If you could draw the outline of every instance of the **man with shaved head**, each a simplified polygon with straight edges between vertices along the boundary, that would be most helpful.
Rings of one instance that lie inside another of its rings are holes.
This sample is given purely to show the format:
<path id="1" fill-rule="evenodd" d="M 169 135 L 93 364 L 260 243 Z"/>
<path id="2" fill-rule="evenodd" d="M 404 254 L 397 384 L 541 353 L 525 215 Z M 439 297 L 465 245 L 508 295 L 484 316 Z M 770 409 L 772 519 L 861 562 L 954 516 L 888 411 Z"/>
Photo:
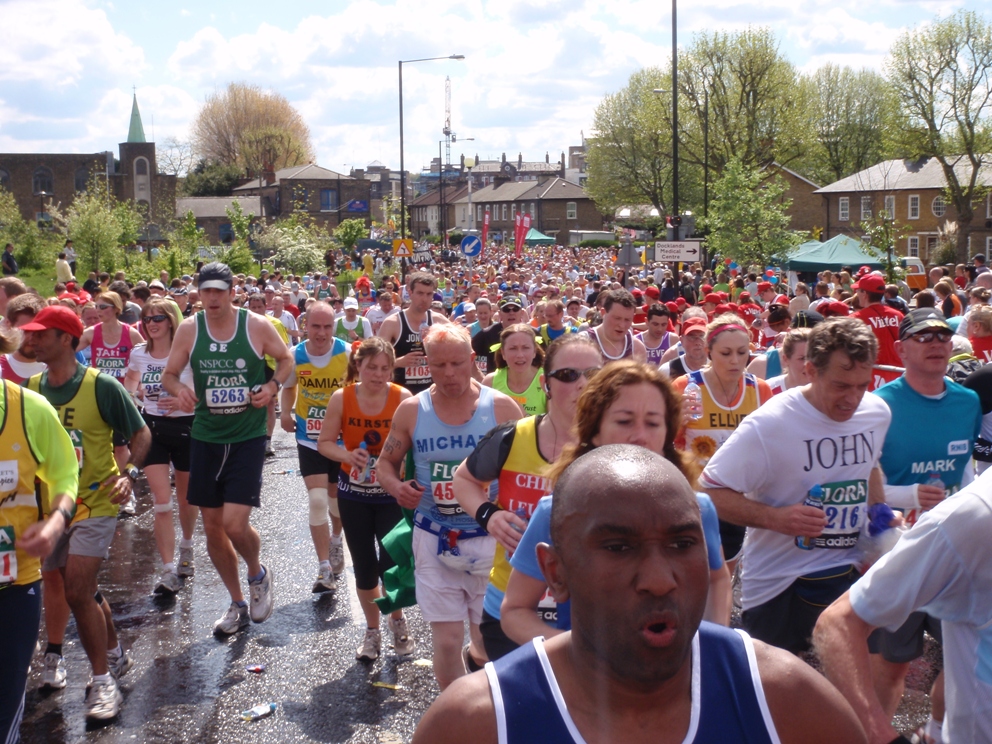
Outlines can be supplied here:
<path id="1" fill-rule="evenodd" d="M 459 679 L 442 694 L 420 722 L 413 744 L 473 741 L 566 743 L 571 742 L 865 742 L 865 737 L 849 705 L 825 679 L 790 654 L 750 639 L 745 633 L 702 622 L 708 587 L 708 564 L 700 515 L 693 489 L 673 464 L 648 450 L 630 445 L 607 445 L 587 453 L 571 464 L 556 484 L 551 520 L 553 546 L 542 543 L 537 549 L 542 571 L 558 604 L 570 599 L 572 630 L 546 641 L 538 638 L 474 674 Z"/>

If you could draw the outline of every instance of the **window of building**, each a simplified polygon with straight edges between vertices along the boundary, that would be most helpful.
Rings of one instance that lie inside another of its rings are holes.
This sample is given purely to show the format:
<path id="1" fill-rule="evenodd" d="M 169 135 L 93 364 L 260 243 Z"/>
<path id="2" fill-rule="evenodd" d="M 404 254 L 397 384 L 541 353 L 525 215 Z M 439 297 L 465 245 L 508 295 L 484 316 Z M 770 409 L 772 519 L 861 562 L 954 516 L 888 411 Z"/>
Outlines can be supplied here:
<path id="1" fill-rule="evenodd" d="M 919 257 L 919 238 L 914 236 L 908 238 L 908 248 L 907 252 L 909 257 Z"/>
<path id="2" fill-rule="evenodd" d="M 884 199 L 884 212 L 881 216 L 885 219 L 891 220 L 895 219 L 895 195 L 887 195 Z"/>
<path id="3" fill-rule="evenodd" d="M 35 170 L 32 181 L 33 194 L 38 194 L 42 192 L 49 194 L 54 194 L 52 171 L 46 167 L 40 167 Z"/>
<path id="4" fill-rule="evenodd" d="M 321 212 L 334 211 L 338 209 L 338 195 L 337 190 L 331 189 L 320 189 L 320 208 Z"/>
<path id="5" fill-rule="evenodd" d="M 479 204 L 481 205 L 477 205 L 476 212 L 476 221 L 481 223 L 483 219 L 483 211 L 484 213 L 483 205 Z"/>
<path id="6" fill-rule="evenodd" d="M 80 192 L 85 191 L 89 177 L 88 168 L 82 167 L 76 170 L 74 178 L 74 185 L 75 191 Z"/>
<path id="7" fill-rule="evenodd" d="M 908 219 L 919 219 L 920 215 L 920 197 L 917 195 L 910 195 L 908 198 Z"/>
<path id="8" fill-rule="evenodd" d="M 10 186 L 10 176 L 9 172 L 4 169 L 0 169 L 0 188 L 9 190 Z"/>
<path id="9" fill-rule="evenodd" d="M 224 223 L 219 226 L 218 235 L 221 242 L 225 244 L 229 244 L 233 242 L 235 238 L 234 232 L 231 223 Z"/>
<path id="10" fill-rule="evenodd" d="M 850 217 L 849 212 L 849 197 L 839 197 L 838 204 L 839 209 L 838 214 L 838 220 L 844 222 L 849 221 Z"/>
<path id="11" fill-rule="evenodd" d="M 148 176 L 148 163 L 147 159 L 143 157 L 140 157 L 135 160 L 134 168 L 135 166 L 135 176 Z"/>
<path id="12" fill-rule="evenodd" d="M 992 219 L 992 191 L 986 196 L 986 219 Z M 0 185 L 2 185 L 4 171 L 0 170 Z"/>
<path id="13" fill-rule="evenodd" d="M 530 203 L 530 207 L 529 209 L 532 220 L 537 218 L 536 217 L 536 203 L 532 202 Z"/>
<path id="14" fill-rule="evenodd" d="M 927 253 L 926 257 L 929 259 L 937 249 L 938 241 L 938 237 L 934 235 L 932 236 L 927 236 L 926 241 L 926 249 Z"/>
<path id="15" fill-rule="evenodd" d="M 992 236 L 988 236 L 990 237 L 986 237 L 986 246 L 985 255 L 988 256 L 992 251 Z"/>
<path id="16" fill-rule="evenodd" d="M 938 195 L 932 200 L 932 211 L 935 217 L 943 217 L 946 211 L 946 204 L 942 196 Z"/>
<path id="17" fill-rule="evenodd" d="M 577 219 L 577 202 L 566 202 L 566 219 L 573 220 Z"/>
<path id="18" fill-rule="evenodd" d="M 860 203 L 861 221 L 872 219 L 872 196 L 861 196 Z"/>
<path id="19" fill-rule="evenodd" d="M 516 210 L 517 206 L 515 203 L 510 205 L 510 221 L 515 220 L 516 216 Z M 506 206 L 504 203 L 504 208 L 503 217 L 504 221 L 506 218 Z"/>

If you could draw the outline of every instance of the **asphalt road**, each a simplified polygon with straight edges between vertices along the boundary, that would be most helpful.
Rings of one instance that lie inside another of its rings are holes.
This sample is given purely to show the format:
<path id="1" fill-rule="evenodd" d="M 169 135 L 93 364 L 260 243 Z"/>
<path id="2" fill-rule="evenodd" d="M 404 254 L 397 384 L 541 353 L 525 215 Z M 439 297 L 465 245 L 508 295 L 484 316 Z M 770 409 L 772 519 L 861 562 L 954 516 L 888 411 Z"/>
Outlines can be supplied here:
<path id="1" fill-rule="evenodd" d="M 119 720 L 99 730 L 86 731 L 83 704 L 90 669 L 71 621 L 64 650 L 68 673 L 67 688 L 50 694 L 39 693 L 41 653 L 32 668 L 21 735 L 24 743 L 82 742 L 353 742 L 393 744 L 410 740 L 416 724 L 438 692 L 429 663 L 431 652 L 429 630 L 414 607 L 408 611 L 411 632 L 419 644 L 415 653 L 400 663 L 389 648 L 391 633 L 383 632 L 384 654 L 369 666 L 354 659 L 366 626 L 355 596 L 351 561 L 334 595 L 311 594 L 317 564 L 308 526 L 307 494 L 301 476 L 275 475 L 276 471 L 298 469 L 295 443 L 277 428 L 275 443 L 277 457 L 266 460 L 262 509 L 255 510 L 252 521 L 262 536 L 262 561 L 273 571 L 276 608 L 269 619 L 226 640 L 213 637 L 212 625 L 230 601 L 208 557 L 201 527 L 195 535 L 196 573 L 173 600 L 163 601 L 150 593 L 159 565 L 153 537 L 153 513 L 149 494 L 140 493 L 138 515 L 120 520 L 116 538 L 100 579 L 100 588 L 112 606 L 121 641 L 132 653 L 136 664 L 120 683 L 125 700 Z M 243 722 L 240 712 L 262 702 L 279 704 L 274 715 L 254 722 Z M 263 674 L 247 673 L 245 665 L 266 664 Z M 400 686 L 397 690 L 373 686 L 377 682 Z"/>
<path id="2" fill-rule="evenodd" d="M 212 636 L 212 625 L 228 606 L 228 596 L 208 558 L 201 527 L 195 534 L 196 574 L 173 600 L 163 601 L 150 593 L 160 565 L 153 539 L 151 497 L 140 487 L 138 515 L 118 521 L 118 533 L 100 579 L 101 590 L 112 606 L 120 638 L 135 658 L 135 667 L 120 681 L 125 700 L 120 719 L 102 728 L 87 731 L 82 707 L 90 668 L 71 621 L 64 649 L 69 683 L 63 691 L 45 694 L 38 691 L 42 653 L 38 655 L 29 680 L 22 739 L 26 744 L 66 742 L 353 742 L 391 744 L 410 741 L 417 723 L 438 692 L 432 673 L 429 629 L 414 606 L 406 611 L 418 650 L 401 662 L 389 650 L 390 633 L 383 632 L 383 654 L 375 664 L 364 665 L 353 658 L 364 633 L 364 619 L 357 603 L 350 563 L 334 595 L 312 595 L 311 590 L 317 561 L 309 534 L 307 496 L 301 476 L 274 473 L 298 467 L 294 440 L 276 428 L 276 457 L 266 460 L 262 509 L 254 511 L 252 522 L 262 535 L 262 561 L 273 571 L 276 607 L 270 619 L 225 640 Z M 930 706 L 926 693 L 940 663 L 939 648 L 929 642 L 926 656 L 913 665 L 897 721 L 907 733 L 925 721 Z M 274 715 L 252 722 L 242 721 L 240 711 L 271 701 L 279 705 Z M 266 664 L 263 674 L 246 672 L 246 665 Z M 396 689 L 374 686 L 376 682 L 400 686 Z"/>

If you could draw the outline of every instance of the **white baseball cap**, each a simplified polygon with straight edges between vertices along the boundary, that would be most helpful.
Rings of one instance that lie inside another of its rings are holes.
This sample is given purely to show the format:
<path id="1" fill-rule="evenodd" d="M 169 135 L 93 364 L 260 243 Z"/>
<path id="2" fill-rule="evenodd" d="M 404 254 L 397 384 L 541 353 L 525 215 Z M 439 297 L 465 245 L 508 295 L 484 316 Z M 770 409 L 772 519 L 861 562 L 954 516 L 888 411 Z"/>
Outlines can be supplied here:
<path id="1" fill-rule="evenodd" d="M 358 309 L 359 307 L 358 300 L 352 297 L 349 297 L 343 300 L 343 309 L 351 309 L 349 308 Z"/>

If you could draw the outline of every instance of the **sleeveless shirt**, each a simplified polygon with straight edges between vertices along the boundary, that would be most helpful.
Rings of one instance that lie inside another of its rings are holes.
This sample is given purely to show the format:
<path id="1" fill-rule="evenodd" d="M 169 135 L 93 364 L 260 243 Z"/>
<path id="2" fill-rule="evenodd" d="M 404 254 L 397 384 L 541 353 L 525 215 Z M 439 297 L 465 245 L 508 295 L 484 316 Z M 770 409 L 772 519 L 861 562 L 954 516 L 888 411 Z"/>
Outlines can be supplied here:
<path id="1" fill-rule="evenodd" d="M 658 346 L 654 348 L 649 347 L 646 340 L 646 332 L 642 332 L 636 335 L 636 338 L 644 344 L 647 354 L 647 363 L 653 366 L 657 366 L 661 364 L 661 358 L 670 346 L 672 333 L 666 331 L 663 335 L 662 339 Z"/>
<path id="2" fill-rule="evenodd" d="M 401 367 L 394 370 L 394 382 L 405 387 L 415 395 L 429 388 L 433 384 L 428 363 L 424 360 L 411 367 Z M 400 311 L 399 316 L 401 327 L 400 337 L 393 343 L 397 359 L 412 352 L 423 352 L 420 329 L 414 331 L 408 323 L 406 311 Z M 433 325 L 432 313 L 427 312 L 426 326 Z"/>
<path id="3" fill-rule="evenodd" d="M 633 336 L 632 332 L 628 330 L 624 337 L 624 351 L 618 356 L 613 356 L 608 354 L 603 346 L 598 334 L 596 328 L 591 328 L 586 331 L 593 339 L 599 348 L 604 359 L 605 363 L 622 359 L 631 358 L 633 355 Z"/>
<path id="4" fill-rule="evenodd" d="M 91 344 L 91 366 L 112 376 L 122 381 L 126 375 L 130 355 L 133 347 L 130 337 L 130 326 L 122 323 L 120 338 L 117 344 L 112 347 L 106 345 L 103 335 L 103 322 L 94 326 L 93 338 Z"/>
<path id="5" fill-rule="evenodd" d="M 322 367 L 315 365 L 306 348 L 306 343 L 300 343 L 292 351 L 295 367 L 297 394 L 295 407 L 296 439 L 299 445 L 313 450 L 317 450 L 317 442 L 325 415 L 327 406 L 333 393 L 342 387 L 347 374 L 348 360 L 348 345 L 339 339 L 334 338 L 328 353 L 328 362 Z"/>
<path id="6" fill-rule="evenodd" d="M 510 389 L 507 380 L 507 368 L 503 367 L 495 371 L 491 386 L 496 390 L 505 394 L 517 402 L 523 410 L 526 416 L 532 416 L 545 413 L 547 409 L 545 392 L 540 384 L 541 372 L 539 368 L 534 368 L 534 377 L 526 390 L 522 393 L 518 393 Z"/>
<path id="7" fill-rule="evenodd" d="M 702 622 L 692 642 L 692 697 L 690 719 L 685 744 L 770 744 L 780 741 L 766 702 L 751 638 L 745 632 Z M 494 705 L 499 744 L 570 744 L 585 742 L 569 713 L 545 650 L 543 639 L 537 638 L 513 652 L 485 666 Z"/>
<path id="8" fill-rule="evenodd" d="M 394 503 L 395 499 L 383 490 L 376 477 L 376 464 L 384 442 L 390 430 L 393 416 L 399 404 L 402 388 L 391 382 L 383 409 L 372 416 L 364 414 L 358 402 L 356 385 L 348 385 L 342 391 L 341 438 L 346 449 L 353 450 L 365 443 L 370 458 L 364 474 L 343 463 L 338 476 L 338 497 L 370 503 Z"/>

